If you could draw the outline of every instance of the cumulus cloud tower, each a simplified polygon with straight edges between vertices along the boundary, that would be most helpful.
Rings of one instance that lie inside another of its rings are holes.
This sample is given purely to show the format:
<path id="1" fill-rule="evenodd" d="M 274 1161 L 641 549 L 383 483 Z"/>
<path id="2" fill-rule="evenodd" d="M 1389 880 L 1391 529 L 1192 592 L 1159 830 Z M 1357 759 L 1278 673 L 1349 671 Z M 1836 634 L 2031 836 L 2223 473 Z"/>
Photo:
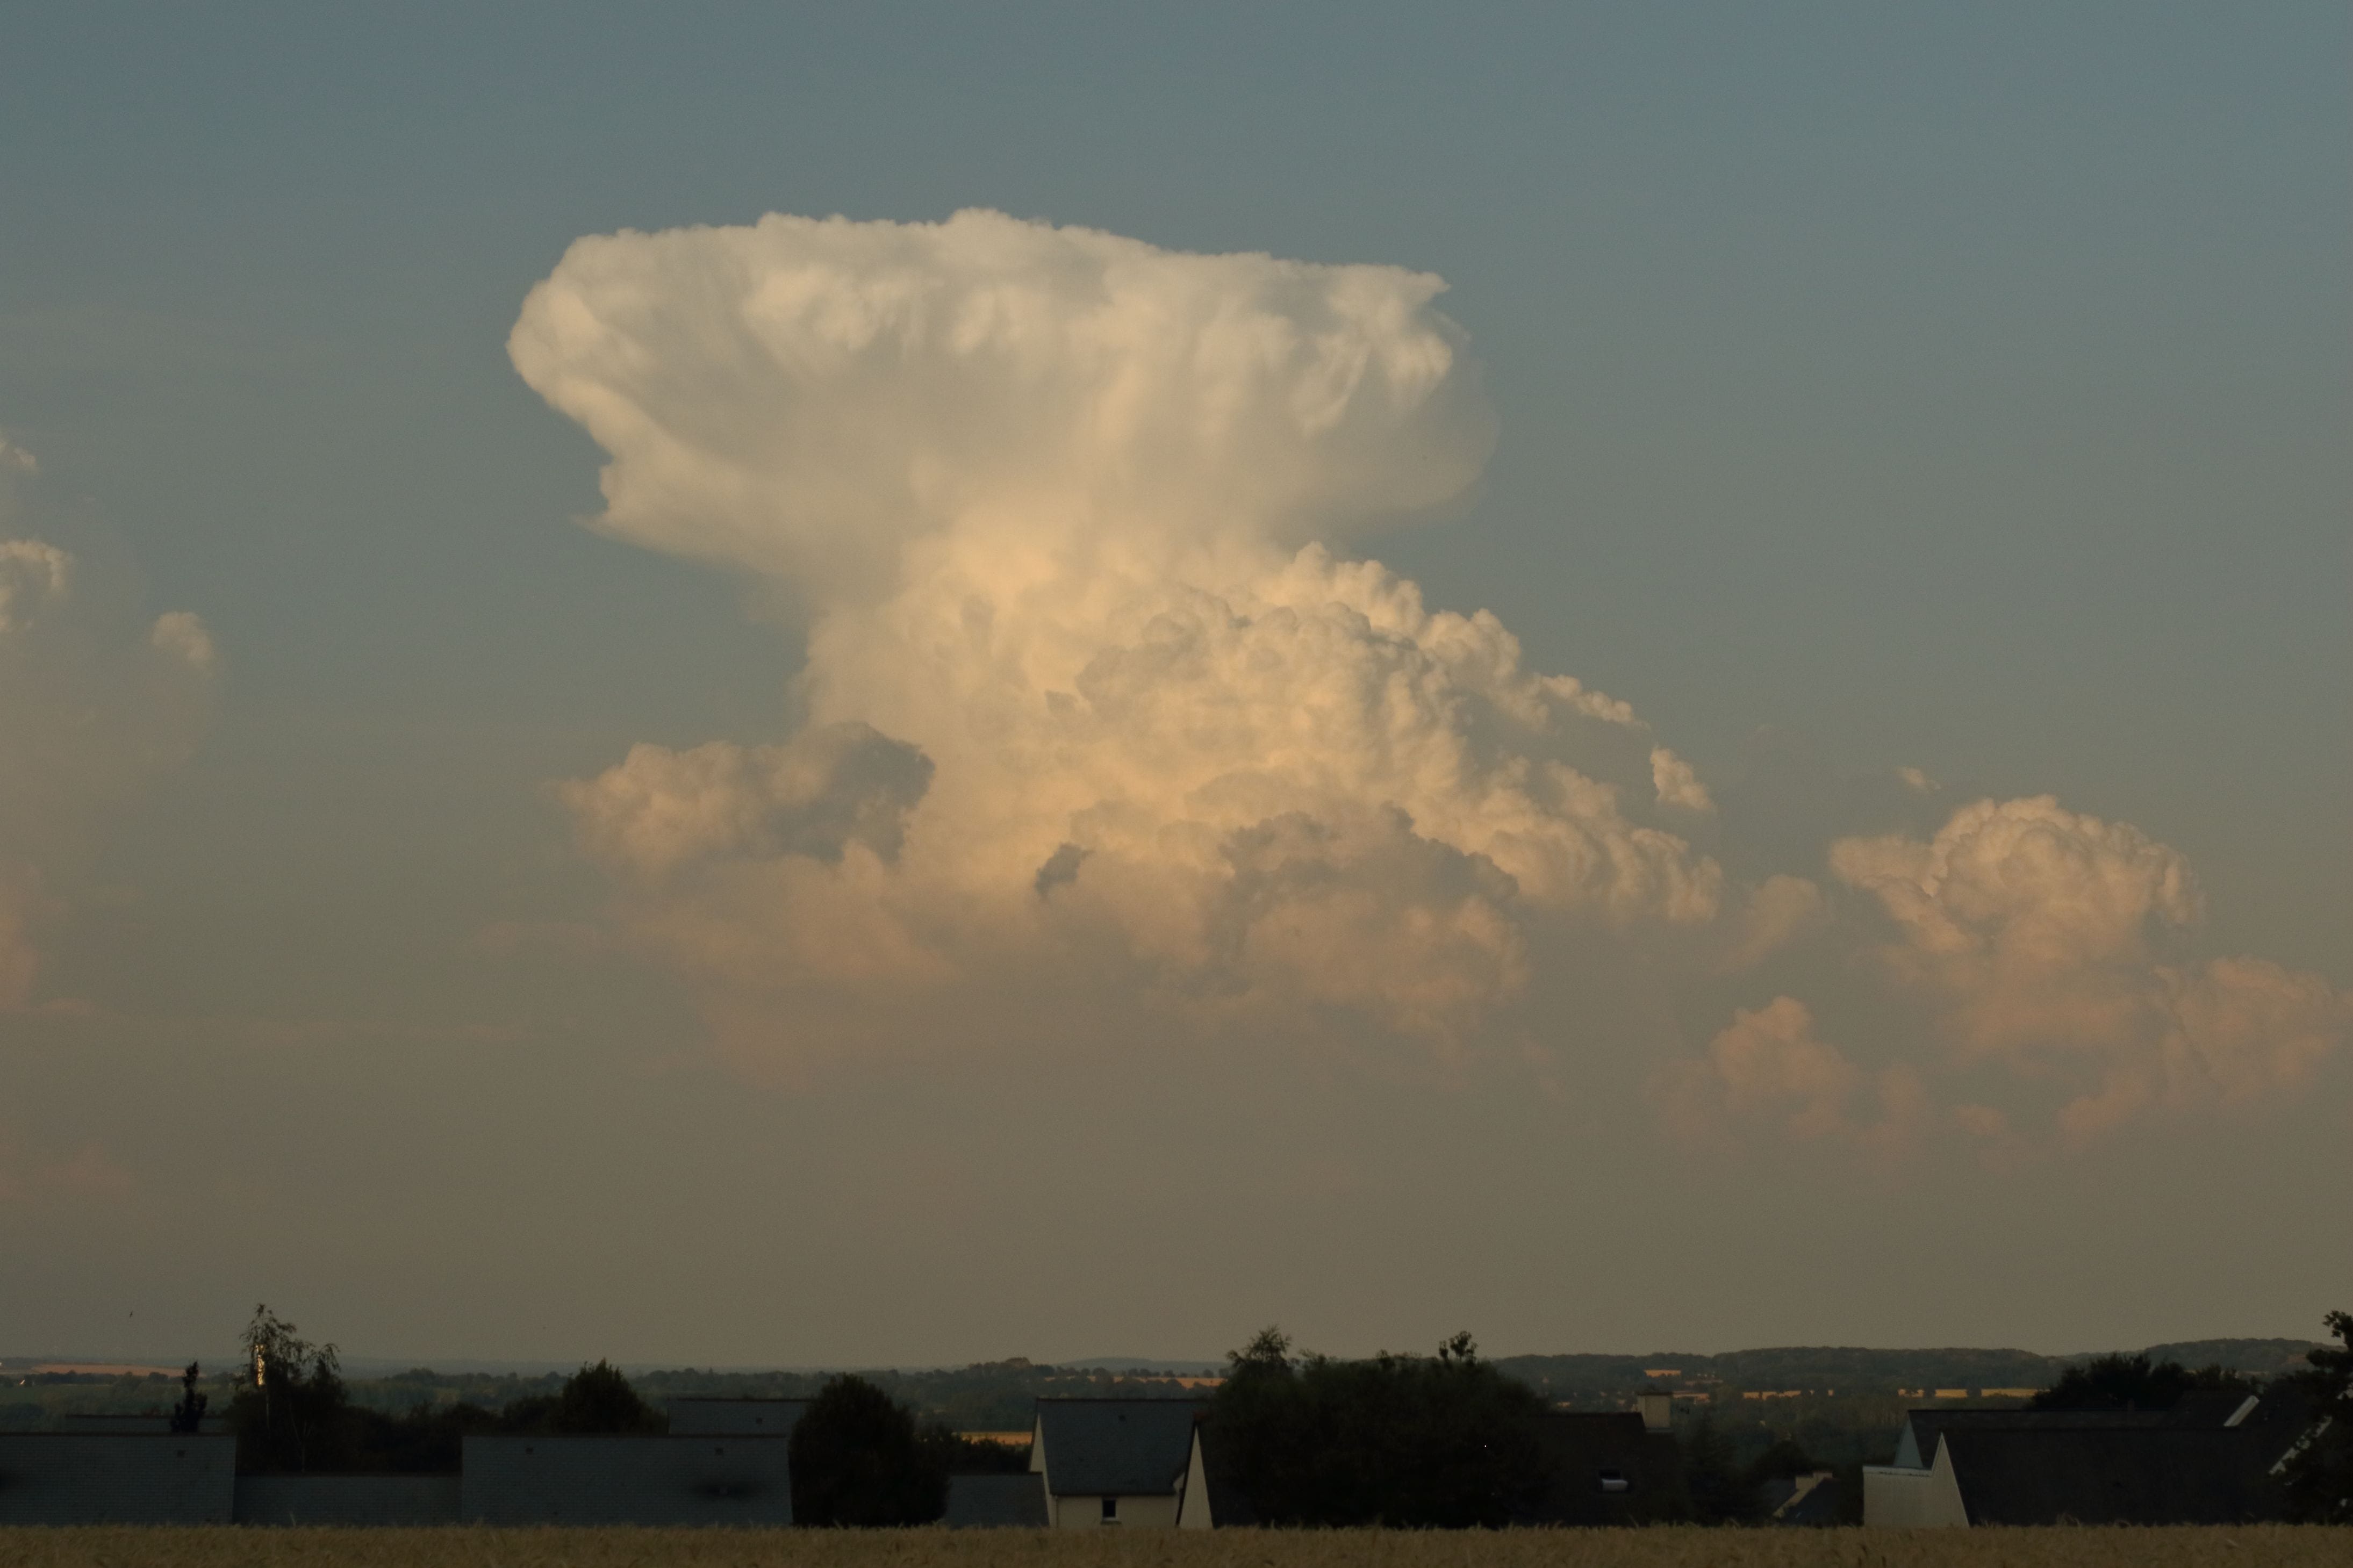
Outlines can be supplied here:
<path id="1" fill-rule="evenodd" d="M 1440 280 L 1399 268 L 1169 253 L 1134 240 L 968 211 L 937 226 L 769 217 L 750 227 L 585 238 L 528 300 L 510 348 L 524 378 L 607 447 L 604 529 L 791 585 L 811 611 L 802 692 L 813 726 L 915 749 L 929 766 L 887 796 L 858 794 L 878 771 L 702 748 L 690 758 L 642 746 L 621 766 L 564 792 L 586 847 L 634 886 L 641 936 L 690 970 L 723 963 L 724 988 L 815 978 L 939 977 L 1062 952 L 1111 931 L 1162 995 L 1366 1007 L 1414 1032 L 1446 1034 L 1525 983 L 1527 911 L 1584 911 L 1608 923 L 1711 919 L 1720 877 L 1672 828 L 1713 810 L 1705 786 L 1620 702 L 1521 666 L 1519 645 L 1492 616 L 1430 613 L 1411 583 L 1326 549 L 1355 531 L 1438 507 L 1475 483 L 1495 428 L 1458 329 L 1432 308 Z M 782 820 L 889 821 L 892 830 L 797 854 L 782 832 L 669 843 L 686 825 Z M 790 801 L 761 793 L 788 773 L 803 781 Z"/>

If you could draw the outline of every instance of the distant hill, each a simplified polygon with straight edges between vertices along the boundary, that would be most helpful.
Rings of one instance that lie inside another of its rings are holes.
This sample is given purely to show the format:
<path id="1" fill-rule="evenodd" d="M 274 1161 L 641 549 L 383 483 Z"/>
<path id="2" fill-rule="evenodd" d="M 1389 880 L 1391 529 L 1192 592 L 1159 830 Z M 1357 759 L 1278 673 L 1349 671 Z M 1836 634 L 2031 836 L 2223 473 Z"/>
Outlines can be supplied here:
<path id="1" fill-rule="evenodd" d="M 1922 1388 L 2041 1388 L 2055 1381 L 2064 1369 L 2103 1352 L 2055 1356 L 2023 1350 L 1971 1348 L 1871 1349 L 1847 1347 L 1782 1347 L 1714 1353 L 1663 1351 L 1642 1355 L 1574 1354 L 1498 1357 L 1497 1367 L 1558 1398 L 1623 1394 L 1641 1388 L 1702 1385 L 1715 1382 L 1744 1390 L 1830 1390 L 1862 1394 Z M 2267 1377 L 2302 1369 L 2312 1341 L 2233 1339 L 2179 1342 L 2147 1348 L 2152 1361 L 2177 1360 L 2193 1368 L 2219 1364 L 2233 1371 Z"/>
<path id="2" fill-rule="evenodd" d="M 2314 1342 L 2291 1339 L 2213 1339 L 2149 1346 L 2146 1352 L 2154 1363 L 2171 1359 L 2194 1369 L 2218 1364 L 2235 1372 L 2266 1378 L 2307 1369 L 2306 1352 L 2319 1346 Z"/>

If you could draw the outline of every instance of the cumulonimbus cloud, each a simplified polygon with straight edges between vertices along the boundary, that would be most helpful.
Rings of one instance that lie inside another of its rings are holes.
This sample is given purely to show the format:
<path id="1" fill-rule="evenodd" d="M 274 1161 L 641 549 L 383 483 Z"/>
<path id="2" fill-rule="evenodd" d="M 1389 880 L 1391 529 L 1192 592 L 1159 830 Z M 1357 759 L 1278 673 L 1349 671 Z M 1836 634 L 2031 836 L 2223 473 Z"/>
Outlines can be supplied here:
<path id="1" fill-rule="evenodd" d="M 1450 501 L 1477 479 L 1494 423 L 1433 278 L 1398 269 L 1176 254 L 1116 237 L 967 211 L 938 226 L 769 217 L 754 226 L 584 239 L 528 300 L 510 347 L 523 378 L 606 447 L 604 529 L 658 549 L 739 566 L 786 585 L 808 605 L 807 731 L 907 749 L 896 768 L 786 763 L 795 748 L 640 749 L 614 771 L 563 791 L 586 847 L 631 879 L 640 928 L 680 961 L 807 982 L 933 980 L 1111 932 L 1174 994 L 1354 1006 L 1422 1033 L 1455 1030 L 1522 984 L 1530 910 L 1623 924 L 1708 922 L 1721 900 L 1720 872 L 1675 829 L 1711 810 L 1704 785 L 1621 702 L 1523 667 L 1518 644 L 1493 617 L 1430 612 L 1411 583 L 1331 553 L 1324 541 Z M 890 834 L 803 842 L 779 821 L 889 822 Z M 815 922 L 860 931 L 857 943 L 810 940 Z"/>
<path id="2" fill-rule="evenodd" d="M 40 963 L 37 930 L 103 823 L 189 752 L 208 720 L 217 660 L 210 635 L 198 618 L 186 611 L 143 618 L 128 565 L 104 552 L 79 554 L 34 530 L 32 490 L 39 468 L 29 453 L 0 439 L 0 1007 L 24 1006 L 34 997 Z"/>
<path id="3" fill-rule="evenodd" d="M 967 211 L 937 225 L 769 216 L 752 226 L 583 238 L 527 299 L 509 346 L 522 378 L 605 448 L 603 531 L 648 547 L 747 572 L 806 611 L 805 730 L 779 745 L 640 746 L 607 772 L 558 786 L 582 849 L 612 869 L 629 936 L 691 979 L 724 1028 L 796 1048 L 794 995 L 891 998 L 1021 973 L 1039 996 L 1111 969 L 1151 1005 L 1223 1022 L 1331 1012 L 1461 1051 L 1569 943 L 1650 942 L 1694 983 L 1722 984 L 1794 944 L 1853 938 L 1820 883 L 1793 874 L 1734 887 L 1704 847 L 1718 830 L 1708 784 L 1621 701 L 1525 666 L 1517 639 L 1492 616 L 1430 609 L 1413 583 L 1343 551 L 1366 530 L 1441 510 L 1476 483 L 1496 430 L 1461 331 L 1436 310 L 1440 280 L 1399 268 L 1182 254 L 1109 235 Z M 2195 889 L 2169 850 L 2084 818 L 2052 846 L 2002 831 L 2044 806 L 2019 802 L 1961 817 L 1935 839 L 1843 842 L 1829 868 L 1897 922 L 1883 961 L 1968 1059 L 2013 1060 L 2054 1031 L 2147 1041 L 2235 1086 L 2274 1080 L 2313 1054 L 2301 980 L 2243 965 L 2168 970 L 2136 955 L 2127 931 L 2190 910 Z M 1687 1126 L 1777 1121 L 1788 1134 L 1889 1146 L 1927 1125 L 1926 1061 L 1855 1066 L 1821 1039 L 1807 1004 L 1786 995 L 1740 1014 L 1703 1055 L 1662 1070 L 1661 1101 Z M 2198 1098 L 2179 1069 L 2135 1080 L 2126 1047 L 2099 1047 L 2115 1116 Z M 2045 889 L 1968 868 L 2023 855 Z M 2151 998 L 2167 996 L 2174 1034 L 2147 1034 Z M 1973 1105 L 1953 1114 L 1981 1131 L 2002 1113 Z"/>

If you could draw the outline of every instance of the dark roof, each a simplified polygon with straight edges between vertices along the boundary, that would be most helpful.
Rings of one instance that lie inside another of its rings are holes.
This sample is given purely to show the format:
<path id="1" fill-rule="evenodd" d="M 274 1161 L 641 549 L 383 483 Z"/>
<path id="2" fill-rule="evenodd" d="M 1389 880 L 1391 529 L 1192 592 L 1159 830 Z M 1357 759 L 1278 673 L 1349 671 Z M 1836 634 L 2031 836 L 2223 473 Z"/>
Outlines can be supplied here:
<path id="1" fill-rule="evenodd" d="M 1139 1495 L 1174 1493 L 1179 1487 L 1189 1460 L 1193 1425 L 1202 1402 L 1178 1399 L 1133 1399 L 1039 1398 L 1037 1406 L 1047 1483 L 1055 1495 Z"/>
<path id="2" fill-rule="evenodd" d="M 1680 1458 L 1671 1434 L 1650 1432 L 1638 1412 L 1546 1412 L 1539 1423 L 1548 1474 L 1545 1497 L 1524 1514 L 1524 1522 L 1570 1525 L 1620 1525 L 1672 1516 L 1681 1509 Z"/>
<path id="3" fill-rule="evenodd" d="M 2287 1384 L 2263 1391 L 2249 1406 L 2250 1394 L 2236 1390 L 2191 1390 L 2168 1410 L 1915 1409 L 1909 1412 L 1894 1463 L 1924 1468 L 1933 1463 L 1938 1436 L 1948 1432 L 2177 1430 L 2278 1433 L 2274 1458 L 2313 1421 L 2313 1408 L 2309 1395 L 2298 1386 Z"/>
<path id="4" fill-rule="evenodd" d="M 2164 1413 L 2163 1426 L 2175 1429 L 2221 1429 L 2253 1396 L 2243 1389 L 2193 1389 L 2184 1393 L 2172 1407 Z"/>
<path id="5" fill-rule="evenodd" d="M 2166 1412 L 2002 1409 L 1954 1409 L 1924 1408 L 1908 1411 L 1894 1462 L 1898 1466 L 1925 1468 L 1933 1464 L 1938 1436 L 1953 1431 L 2021 1430 L 2109 1430 L 2155 1427 L 2165 1424 Z"/>
<path id="6" fill-rule="evenodd" d="M 1836 1476 L 1824 1474 L 1802 1478 L 1806 1489 L 1800 1493 L 1801 1478 L 1780 1478 L 1767 1482 L 1758 1489 L 1772 1525 L 1788 1527 L 1827 1527 L 1840 1524 L 1841 1494 Z"/>
<path id="7" fill-rule="evenodd" d="M 2194 1429 L 2138 1426 L 1994 1429 L 1962 1426 L 1943 1434 L 1971 1524 L 2040 1525 L 2059 1523 L 2230 1524 L 2282 1518 L 2283 1501 L 2278 1483 L 2268 1472 L 2279 1455 L 2266 1435 L 2237 1429 Z"/>
<path id="8" fill-rule="evenodd" d="M 958 1475 L 951 1476 L 943 1523 L 950 1528 L 997 1527 L 1044 1528 L 1049 1522 L 1044 1479 L 1036 1473 Z"/>

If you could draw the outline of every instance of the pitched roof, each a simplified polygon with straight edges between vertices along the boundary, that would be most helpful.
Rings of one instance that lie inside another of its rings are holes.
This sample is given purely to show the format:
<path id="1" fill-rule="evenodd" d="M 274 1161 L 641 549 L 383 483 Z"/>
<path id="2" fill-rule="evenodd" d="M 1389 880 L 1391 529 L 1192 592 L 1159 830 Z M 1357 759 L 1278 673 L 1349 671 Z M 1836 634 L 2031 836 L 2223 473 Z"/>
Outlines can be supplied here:
<path id="1" fill-rule="evenodd" d="M 2268 1472 L 2277 1455 L 2264 1435 L 2240 1430 L 2150 1427 L 1986 1429 L 1964 1426 L 1943 1434 L 1971 1524 L 2035 1525 L 2058 1523 L 2225 1524 L 2279 1519 L 2284 1512 L 2278 1482 Z"/>
<path id="2" fill-rule="evenodd" d="M 1055 1496 L 1173 1494 L 1180 1487 L 1188 1464 L 1194 1422 L 1202 1402 L 1178 1399 L 1039 1398 L 1036 1406 L 1047 1486 Z"/>
<path id="3" fill-rule="evenodd" d="M 1034 1473 L 951 1475 L 943 1523 L 950 1528 L 998 1527 L 1044 1528 L 1050 1522 L 1043 1478 Z"/>
<path id="4" fill-rule="evenodd" d="M 2282 1434 L 2274 1444 L 2274 1458 L 2312 1422 L 2311 1396 L 2295 1384 L 2279 1384 L 2253 1395 L 2239 1390 L 2191 1390 L 2167 1410 L 1963 1409 L 1916 1408 L 1909 1411 L 1893 1463 L 1903 1468 L 1926 1468 L 1934 1461 L 1938 1436 L 1948 1432 L 2172 1430 L 2204 1431 L 2237 1430 Z"/>
<path id="5" fill-rule="evenodd" d="M 1926 1468 L 1933 1463 L 1939 1436 L 1956 1431 L 2033 1430 L 2110 1430 L 2163 1426 L 2166 1412 L 2106 1410 L 1958 1409 L 1916 1408 L 1908 1412 L 1893 1464 L 1901 1468 Z"/>

